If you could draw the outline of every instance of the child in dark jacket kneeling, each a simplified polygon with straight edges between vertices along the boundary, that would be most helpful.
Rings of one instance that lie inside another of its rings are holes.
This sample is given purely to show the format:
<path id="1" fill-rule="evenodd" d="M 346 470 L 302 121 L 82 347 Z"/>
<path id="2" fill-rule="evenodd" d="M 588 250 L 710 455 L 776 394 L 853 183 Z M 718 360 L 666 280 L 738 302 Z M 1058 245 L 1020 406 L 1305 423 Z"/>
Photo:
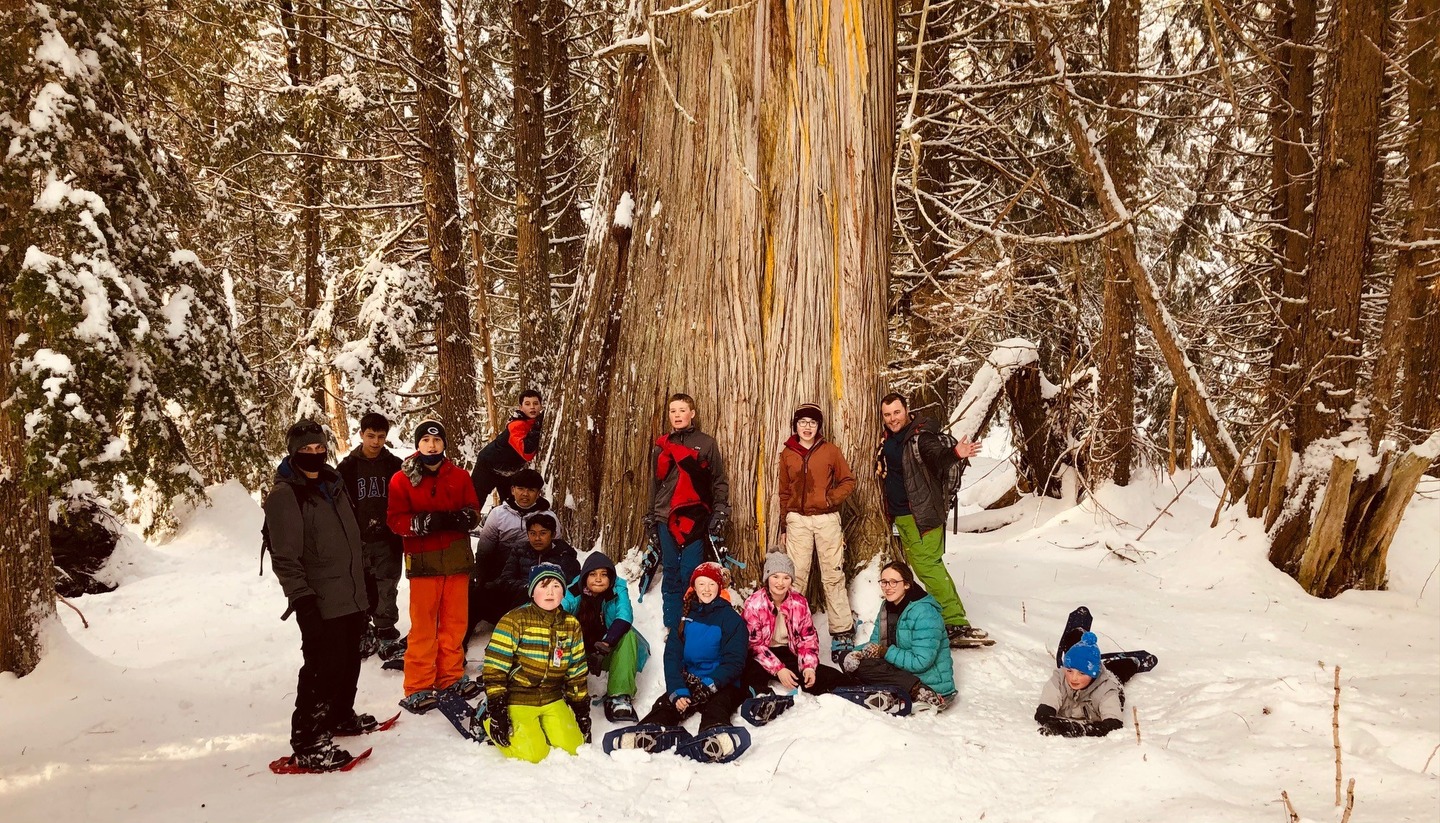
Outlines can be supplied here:
<path id="1" fill-rule="evenodd" d="M 1056 669 L 1044 687 L 1035 714 L 1041 735 L 1055 735 L 1067 737 L 1102 736 L 1123 727 L 1123 690 L 1119 679 L 1102 663 L 1095 633 L 1084 632 L 1080 640 L 1063 653 L 1063 665 Z"/>

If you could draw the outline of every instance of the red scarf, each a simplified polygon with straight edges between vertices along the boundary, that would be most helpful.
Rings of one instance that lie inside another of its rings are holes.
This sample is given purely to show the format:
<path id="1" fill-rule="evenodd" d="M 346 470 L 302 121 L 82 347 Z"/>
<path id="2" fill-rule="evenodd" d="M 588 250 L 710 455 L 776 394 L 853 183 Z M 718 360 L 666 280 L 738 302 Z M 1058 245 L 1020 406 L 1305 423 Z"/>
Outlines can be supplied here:
<path id="1" fill-rule="evenodd" d="M 663 481 L 674 467 L 678 473 L 675 488 L 670 500 L 670 512 L 667 525 L 678 546 L 682 547 L 693 541 L 702 528 L 708 524 L 712 507 L 709 499 L 712 493 L 708 463 L 700 460 L 696 450 L 671 441 L 668 433 L 655 441 L 659 451 L 656 467 L 656 477 Z"/>

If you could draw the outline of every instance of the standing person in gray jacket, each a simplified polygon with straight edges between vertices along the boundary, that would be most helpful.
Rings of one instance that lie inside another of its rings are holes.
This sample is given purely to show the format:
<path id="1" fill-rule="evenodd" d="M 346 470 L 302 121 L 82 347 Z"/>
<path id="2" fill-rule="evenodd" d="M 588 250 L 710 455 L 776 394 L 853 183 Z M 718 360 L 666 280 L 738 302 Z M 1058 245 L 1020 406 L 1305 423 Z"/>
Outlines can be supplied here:
<path id="1" fill-rule="evenodd" d="M 294 764 L 307 770 L 330 771 L 346 765 L 354 758 L 334 744 L 332 736 L 360 734 L 373 730 L 377 723 L 372 715 L 354 713 L 354 702 L 361 661 L 360 641 L 368 623 L 361 532 L 339 474 L 327 464 L 326 437 L 320 425 L 302 420 L 287 430 L 287 457 L 277 466 L 274 487 L 265 500 L 264 540 L 272 555 L 272 567 L 290 604 L 282 618 L 295 614 L 301 635 L 303 663 L 299 672 L 295 708 L 290 724 Z"/>

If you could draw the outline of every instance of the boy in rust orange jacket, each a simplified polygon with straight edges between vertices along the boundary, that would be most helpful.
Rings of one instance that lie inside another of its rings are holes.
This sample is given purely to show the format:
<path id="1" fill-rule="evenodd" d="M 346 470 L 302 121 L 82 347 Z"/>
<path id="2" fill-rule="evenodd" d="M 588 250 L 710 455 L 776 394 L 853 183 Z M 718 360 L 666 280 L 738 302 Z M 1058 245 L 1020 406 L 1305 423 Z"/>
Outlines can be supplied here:
<path id="1" fill-rule="evenodd" d="M 406 574 L 410 582 L 410 631 L 405 660 L 405 696 L 400 706 L 420 714 L 438 703 L 437 689 L 452 689 L 469 698 L 479 695 L 480 686 L 464 674 L 465 653 L 463 643 L 468 613 L 468 584 L 473 562 L 468 532 L 479 523 L 479 502 L 468 474 L 445 457 L 445 430 L 437 421 L 422 421 L 415 434 L 417 452 L 403 461 L 401 470 L 391 478 L 388 498 L 387 521 L 392 532 L 402 537 Z"/>
<path id="2" fill-rule="evenodd" d="M 818 570 L 823 584 L 832 658 L 838 661 L 854 646 L 854 625 L 843 568 L 844 544 L 839 509 L 855 488 L 856 480 L 839 448 L 822 437 L 823 413 L 815 404 L 802 404 L 792 415 L 792 434 L 781 451 L 778 477 L 781 541 L 795 566 L 794 589 L 803 595 L 807 589 L 813 558 L 818 556 Z"/>

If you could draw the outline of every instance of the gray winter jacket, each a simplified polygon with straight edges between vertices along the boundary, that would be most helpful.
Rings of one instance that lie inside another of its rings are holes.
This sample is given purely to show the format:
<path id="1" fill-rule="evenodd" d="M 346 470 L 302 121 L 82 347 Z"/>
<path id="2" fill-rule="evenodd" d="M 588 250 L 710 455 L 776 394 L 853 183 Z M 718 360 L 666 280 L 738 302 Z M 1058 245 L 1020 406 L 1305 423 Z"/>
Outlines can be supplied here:
<path id="1" fill-rule="evenodd" d="M 360 530 L 339 475 L 327 465 L 316 480 L 310 481 L 292 467 L 287 457 L 277 469 L 274 487 L 264 502 L 265 523 L 269 538 L 273 569 L 292 608 L 299 599 L 312 594 L 317 596 L 322 619 L 331 619 L 366 610 L 369 604 L 365 590 Z"/>
<path id="2" fill-rule="evenodd" d="M 1071 689 L 1065 681 L 1065 668 L 1057 668 L 1042 690 L 1040 705 L 1053 707 L 1058 718 L 1094 723 L 1107 719 L 1123 722 L 1122 686 L 1113 673 L 1102 667 L 1101 672 L 1086 688 L 1078 691 Z"/>
<path id="3" fill-rule="evenodd" d="M 728 500 L 729 485 L 722 459 L 714 439 L 693 424 L 688 429 L 670 432 L 670 442 L 695 450 L 701 463 L 707 465 L 711 476 L 712 515 L 727 520 L 730 512 Z M 679 470 L 673 467 L 665 477 L 654 477 L 661 449 L 657 445 L 651 450 L 650 467 L 652 478 L 648 510 L 658 522 L 666 522 L 670 515 L 671 503 L 679 476 Z"/>

